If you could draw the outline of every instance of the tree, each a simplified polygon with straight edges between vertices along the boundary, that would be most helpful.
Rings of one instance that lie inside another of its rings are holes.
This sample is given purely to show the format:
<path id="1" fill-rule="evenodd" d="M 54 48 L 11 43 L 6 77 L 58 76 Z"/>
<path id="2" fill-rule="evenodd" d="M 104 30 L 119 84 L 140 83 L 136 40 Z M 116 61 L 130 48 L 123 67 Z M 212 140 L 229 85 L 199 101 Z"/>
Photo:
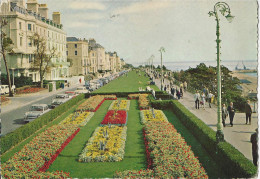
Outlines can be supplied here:
<path id="1" fill-rule="evenodd" d="M 8 35 L 4 32 L 4 28 L 8 23 L 8 22 L 5 18 L 1 17 L 0 18 L 0 53 L 3 57 L 4 62 L 6 70 L 8 83 L 9 89 L 9 96 L 12 97 L 13 97 L 13 92 L 11 86 L 11 81 L 10 74 L 6 57 L 7 55 L 7 53 L 13 53 L 13 42 L 11 38 L 9 37 L 6 36 Z"/>
<path id="2" fill-rule="evenodd" d="M 47 49 L 47 45 L 46 40 L 45 38 L 40 36 L 40 35 L 36 33 L 31 37 L 36 47 L 35 53 L 34 51 L 35 58 L 33 62 L 33 69 L 40 72 L 40 83 L 42 89 L 43 87 L 43 82 L 45 73 L 50 69 L 51 61 L 52 58 L 57 56 L 56 51 L 56 50 L 54 47 Z"/>

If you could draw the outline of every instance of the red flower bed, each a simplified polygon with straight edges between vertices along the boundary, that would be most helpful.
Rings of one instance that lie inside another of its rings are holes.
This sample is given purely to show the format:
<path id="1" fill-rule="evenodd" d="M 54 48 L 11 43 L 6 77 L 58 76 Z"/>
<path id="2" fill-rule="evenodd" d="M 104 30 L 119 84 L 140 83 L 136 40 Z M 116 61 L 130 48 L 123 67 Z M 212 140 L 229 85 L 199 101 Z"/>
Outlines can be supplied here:
<path id="1" fill-rule="evenodd" d="M 19 94 L 25 94 L 32 93 L 36 93 L 40 91 L 44 90 L 44 88 L 34 87 L 28 87 L 30 88 L 26 88 L 21 90 L 17 90 L 16 93 Z"/>
<path id="2" fill-rule="evenodd" d="M 117 111 L 111 110 L 109 111 L 108 111 L 104 119 L 101 123 L 101 125 L 112 124 L 126 124 L 126 121 L 127 115 L 126 111 Z"/>
<path id="3" fill-rule="evenodd" d="M 151 151 L 149 149 L 149 143 L 146 137 L 147 133 L 146 135 L 145 131 L 143 127 L 143 132 L 145 147 L 146 151 L 147 165 L 147 169 L 152 169 L 153 165 L 153 159 L 151 157 Z"/>
<path id="4" fill-rule="evenodd" d="M 45 162 L 44 165 L 45 166 L 42 166 L 39 170 L 39 172 L 45 172 L 49 167 L 56 159 L 58 156 L 62 151 L 69 143 L 77 134 L 80 130 L 80 128 L 79 128 L 69 137 L 68 137 L 66 141 L 61 145 L 60 149 L 57 150 L 55 154 L 51 157 L 51 160 Z"/>
<path id="5" fill-rule="evenodd" d="M 103 99 L 100 104 L 96 107 L 94 111 L 89 110 L 91 111 L 88 112 L 96 112 L 103 103 L 105 100 L 106 99 Z"/>
<path id="6" fill-rule="evenodd" d="M 117 100 L 117 99 L 116 95 L 103 95 L 106 101 L 107 100 Z"/>
<path id="7" fill-rule="evenodd" d="M 5 96 L 1 96 L 1 102 L 3 102 L 1 103 L 11 100 L 5 97 Z"/>

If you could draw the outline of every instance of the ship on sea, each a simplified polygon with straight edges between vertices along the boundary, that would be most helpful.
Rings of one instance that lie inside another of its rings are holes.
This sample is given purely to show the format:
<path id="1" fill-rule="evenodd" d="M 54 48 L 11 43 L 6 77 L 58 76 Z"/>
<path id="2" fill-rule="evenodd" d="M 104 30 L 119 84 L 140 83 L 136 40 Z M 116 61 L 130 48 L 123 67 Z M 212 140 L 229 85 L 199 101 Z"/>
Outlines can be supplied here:
<path id="1" fill-rule="evenodd" d="M 245 66 L 242 60 L 242 64 L 243 65 L 239 64 L 239 61 L 235 68 L 235 71 L 243 73 L 249 72 L 247 73 L 251 72 L 249 73 L 257 72 L 257 66 L 256 69 L 250 69 Z"/>

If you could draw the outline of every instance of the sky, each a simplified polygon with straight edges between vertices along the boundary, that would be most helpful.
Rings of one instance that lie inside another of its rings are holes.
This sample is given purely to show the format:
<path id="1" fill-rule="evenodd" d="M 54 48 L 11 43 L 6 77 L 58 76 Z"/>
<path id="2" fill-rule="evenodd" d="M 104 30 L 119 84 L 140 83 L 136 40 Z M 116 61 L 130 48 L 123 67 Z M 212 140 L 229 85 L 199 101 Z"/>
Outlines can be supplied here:
<path id="1" fill-rule="evenodd" d="M 155 63 L 160 61 L 160 47 L 164 47 L 163 60 L 166 62 L 187 61 L 212 61 L 216 60 L 216 22 L 214 17 L 209 17 L 208 12 L 213 10 L 216 0 L 158 0 L 154 1 L 148 0 L 135 0 L 131 1 L 121 0 L 38 0 L 39 3 L 48 3 L 50 17 L 53 11 L 60 11 L 63 25 L 68 37 L 74 36 L 80 38 L 95 38 L 98 43 L 105 47 L 106 51 L 116 51 L 120 57 L 124 59 L 127 63 L 143 63 L 153 55 Z M 231 9 L 231 13 L 235 18 L 231 24 L 219 13 L 220 19 L 221 61 L 233 60 L 240 61 L 257 60 L 257 0 L 229 0 L 225 3 L 228 3 Z"/>

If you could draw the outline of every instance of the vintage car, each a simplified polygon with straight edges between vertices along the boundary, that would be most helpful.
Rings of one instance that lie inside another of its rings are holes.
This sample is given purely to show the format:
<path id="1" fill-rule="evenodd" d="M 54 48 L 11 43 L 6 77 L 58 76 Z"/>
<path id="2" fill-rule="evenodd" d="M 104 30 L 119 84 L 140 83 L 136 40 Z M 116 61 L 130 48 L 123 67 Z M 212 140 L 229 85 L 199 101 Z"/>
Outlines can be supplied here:
<path id="1" fill-rule="evenodd" d="M 60 105 L 66 102 L 70 99 L 72 98 L 67 94 L 58 94 L 55 96 L 56 97 L 52 99 L 52 102 L 50 106 L 52 106 L 49 108 L 53 109 L 59 105 Z"/>
<path id="2" fill-rule="evenodd" d="M 85 89 L 87 88 L 83 86 L 84 87 L 77 87 L 77 89 L 75 91 L 76 94 L 89 93 L 89 90 Z"/>
<path id="3" fill-rule="evenodd" d="M 47 113 L 49 110 L 50 112 L 50 110 L 47 104 L 35 104 L 31 106 L 28 113 L 27 111 L 24 116 L 24 122 L 27 123 L 32 121 L 45 113 Z"/>
<path id="4" fill-rule="evenodd" d="M 75 91 L 67 91 L 64 93 L 69 95 L 69 97 L 73 98 L 77 96 L 78 94 L 75 93 Z"/>

